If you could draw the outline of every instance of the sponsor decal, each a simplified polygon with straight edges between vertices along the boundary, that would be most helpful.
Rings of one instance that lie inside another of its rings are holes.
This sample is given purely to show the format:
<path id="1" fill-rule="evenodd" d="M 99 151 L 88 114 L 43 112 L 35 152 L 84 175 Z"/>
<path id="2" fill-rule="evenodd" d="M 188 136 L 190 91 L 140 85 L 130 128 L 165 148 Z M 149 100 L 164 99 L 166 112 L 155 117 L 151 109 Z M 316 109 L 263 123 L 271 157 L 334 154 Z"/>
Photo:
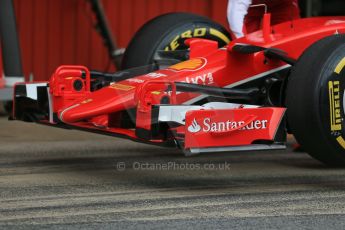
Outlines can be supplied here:
<path id="1" fill-rule="evenodd" d="M 205 74 L 193 77 L 186 77 L 186 78 L 185 82 L 190 84 L 194 84 L 209 85 L 213 84 L 214 82 L 213 74 L 211 73 L 207 73 Z"/>
<path id="2" fill-rule="evenodd" d="M 124 91 L 128 91 L 133 89 L 136 87 L 129 85 L 120 84 L 116 83 L 114 83 L 109 86 L 110 88 Z"/>
<path id="3" fill-rule="evenodd" d="M 82 100 L 81 104 L 85 104 L 89 103 L 93 101 L 92 99 L 87 99 L 83 101 Z"/>
<path id="4" fill-rule="evenodd" d="M 144 80 L 135 78 L 133 78 L 125 80 L 128 82 L 139 83 L 144 83 Z"/>
<path id="5" fill-rule="evenodd" d="M 152 72 L 154 73 L 150 73 L 145 76 L 147 76 L 153 78 L 165 77 L 168 76 L 162 73 Z"/>
<path id="6" fill-rule="evenodd" d="M 245 121 L 234 121 L 228 120 L 223 122 L 223 121 L 219 122 L 219 121 L 215 122 L 210 118 L 204 118 L 201 124 L 199 124 L 195 118 L 194 119 L 191 125 L 187 128 L 189 132 L 193 133 L 197 133 L 201 131 L 206 133 L 211 132 L 225 132 L 235 130 L 258 130 L 267 129 L 268 121 L 269 120 L 254 120 L 248 124 L 247 123 L 247 126 Z"/>
<path id="7" fill-rule="evenodd" d="M 168 70 L 171 70 L 176 72 L 185 71 L 196 71 L 201 69 L 207 64 L 207 60 L 204 58 L 194 58 L 174 65 L 169 67 Z"/>
<path id="8" fill-rule="evenodd" d="M 192 123 L 188 128 L 188 131 L 192 133 L 196 133 L 200 131 L 201 129 L 201 127 L 197 122 L 195 118 L 194 119 Z"/>
<path id="9" fill-rule="evenodd" d="M 342 121 L 341 110 L 340 105 L 341 107 L 340 94 L 340 81 L 329 81 L 328 84 L 329 94 L 330 114 L 330 123 L 331 131 L 333 132 L 342 130 Z"/>
<path id="10" fill-rule="evenodd" d="M 151 94 L 156 95 L 160 95 L 162 93 L 159 91 L 152 91 Z"/>

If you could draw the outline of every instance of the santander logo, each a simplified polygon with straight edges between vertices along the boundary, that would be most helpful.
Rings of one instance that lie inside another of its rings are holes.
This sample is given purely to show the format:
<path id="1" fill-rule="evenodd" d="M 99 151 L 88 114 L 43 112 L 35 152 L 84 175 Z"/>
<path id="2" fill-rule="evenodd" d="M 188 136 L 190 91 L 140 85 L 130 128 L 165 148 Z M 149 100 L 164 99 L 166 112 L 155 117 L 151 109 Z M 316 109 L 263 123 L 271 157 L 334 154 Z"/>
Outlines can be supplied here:
<path id="1" fill-rule="evenodd" d="M 192 123 L 188 128 L 188 131 L 192 133 L 196 133 L 200 131 L 201 129 L 201 127 L 197 122 L 195 118 L 194 119 Z"/>
<path id="2" fill-rule="evenodd" d="M 267 129 L 268 127 L 268 120 L 254 120 L 248 124 L 247 125 L 245 121 L 233 121 L 229 120 L 225 121 L 219 121 L 215 122 L 210 119 L 212 118 L 204 118 L 204 119 L 201 125 L 199 125 L 196 119 L 197 118 L 194 118 L 192 124 L 187 128 L 190 133 L 196 133 L 202 131 L 207 133 L 210 132 L 224 132 L 238 129 L 239 130 L 258 130 Z"/>

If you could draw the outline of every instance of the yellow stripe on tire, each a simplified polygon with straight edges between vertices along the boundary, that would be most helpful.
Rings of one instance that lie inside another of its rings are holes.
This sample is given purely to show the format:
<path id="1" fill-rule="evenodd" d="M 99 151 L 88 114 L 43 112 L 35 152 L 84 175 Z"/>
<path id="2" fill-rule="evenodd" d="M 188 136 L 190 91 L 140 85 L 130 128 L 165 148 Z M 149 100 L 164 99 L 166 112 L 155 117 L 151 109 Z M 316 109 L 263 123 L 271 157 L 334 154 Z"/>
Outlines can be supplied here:
<path id="1" fill-rule="evenodd" d="M 225 35 L 219 31 L 215 29 L 210 28 L 212 29 L 210 29 L 210 34 L 215 36 L 219 38 L 225 42 L 226 44 L 230 43 L 230 39 Z"/>

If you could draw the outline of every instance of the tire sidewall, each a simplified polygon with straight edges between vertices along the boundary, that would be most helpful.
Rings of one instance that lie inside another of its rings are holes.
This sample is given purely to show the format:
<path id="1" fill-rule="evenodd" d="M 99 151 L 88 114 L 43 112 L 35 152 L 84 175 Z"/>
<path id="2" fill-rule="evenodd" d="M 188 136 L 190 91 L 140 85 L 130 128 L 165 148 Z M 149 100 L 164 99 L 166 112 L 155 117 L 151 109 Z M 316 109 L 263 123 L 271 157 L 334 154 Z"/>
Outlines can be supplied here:
<path id="1" fill-rule="evenodd" d="M 331 149 L 328 150 L 333 152 L 345 162 L 345 125 L 344 120 L 345 116 L 344 105 L 345 75 L 345 67 L 343 67 L 339 73 L 335 72 L 338 66 L 345 62 L 345 43 L 335 49 L 324 64 L 319 80 L 317 84 L 314 106 L 314 110 L 318 115 L 318 123 L 324 138 L 327 143 L 326 145 Z"/>

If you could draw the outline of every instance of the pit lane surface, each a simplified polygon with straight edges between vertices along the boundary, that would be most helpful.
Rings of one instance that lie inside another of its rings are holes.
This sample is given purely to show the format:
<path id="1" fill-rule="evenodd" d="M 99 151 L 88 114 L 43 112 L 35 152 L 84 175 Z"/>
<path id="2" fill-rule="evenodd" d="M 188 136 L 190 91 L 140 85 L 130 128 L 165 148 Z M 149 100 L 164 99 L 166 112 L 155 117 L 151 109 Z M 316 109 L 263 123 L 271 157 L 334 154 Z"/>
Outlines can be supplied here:
<path id="1" fill-rule="evenodd" d="M 43 228 L 64 229 L 68 228 L 77 229 L 179 229 L 183 228 L 216 229 L 232 228 L 237 229 L 298 229 L 302 228 L 315 229 L 343 229 L 345 207 L 345 170 L 328 168 L 303 153 L 295 153 L 291 151 L 274 151 L 219 154 L 210 154 L 187 158 L 174 149 L 166 149 L 135 143 L 125 140 L 81 132 L 58 129 L 19 122 L 9 122 L 4 118 L 0 118 L 0 229 L 32 229 Z"/>

